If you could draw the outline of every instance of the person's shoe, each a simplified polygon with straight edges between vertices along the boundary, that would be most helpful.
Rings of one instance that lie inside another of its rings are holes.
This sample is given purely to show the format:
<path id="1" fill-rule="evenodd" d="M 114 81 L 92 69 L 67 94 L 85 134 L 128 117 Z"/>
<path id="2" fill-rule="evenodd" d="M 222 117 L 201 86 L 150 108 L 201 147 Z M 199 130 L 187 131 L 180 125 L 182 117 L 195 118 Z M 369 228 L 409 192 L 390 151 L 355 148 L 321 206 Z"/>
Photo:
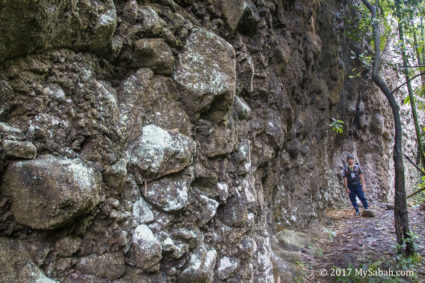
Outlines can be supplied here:
<path id="1" fill-rule="evenodd" d="M 355 216 L 359 216 L 360 215 L 360 211 L 356 211 Z"/>

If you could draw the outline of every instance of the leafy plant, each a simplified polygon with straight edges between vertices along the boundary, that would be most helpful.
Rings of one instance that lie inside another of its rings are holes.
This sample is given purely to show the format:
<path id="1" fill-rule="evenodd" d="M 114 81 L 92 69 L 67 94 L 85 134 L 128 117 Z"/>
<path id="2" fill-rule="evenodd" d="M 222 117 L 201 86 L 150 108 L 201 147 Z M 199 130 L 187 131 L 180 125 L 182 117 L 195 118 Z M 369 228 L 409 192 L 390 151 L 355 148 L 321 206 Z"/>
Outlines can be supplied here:
<path id="1" fill-rule="evenodd" d="M 370 257 L 366 257 L 362 265 L 355 267 L 350 263 L 345 269 L 334 265 L 333 269 L 336 270 L 340 269 L 344 271 L 348 270 L 351 272 L 335 272 L 336 276 L 336 282 L 351 283 L 361 283 L 382 282 L 386 283 L 407 282 L 401 277 L 396 277 L 396 271 L 406 271 L 410 272 L 409 282 L 419 282 L 416 271 L 422 263 L 422 256 L 417 253 L 411 256 L 406 257 L 396 252 L 400 247 L 397 245 L 394 252 L 395 256 L 389 260 L 381 259 L 374 261 Z M 378 270 L 390 270 L 394 271 L 394 275 L 387 274 L 372 276 L 368 276 L 371 274 L 379 274 Z M 411 238 L 408 238 L 403 241 L 404 246 L 406 241 L 415 241 L 420 235 L 411 232 Z"/>
<path id="2" fill-rule="evenodd" d="M 334 231 L 330 228 L 329 229 L 325 229 L 324 232 L 326 232 L 328 234 L 330 241 L 334 241 L 333 240 L 336 235 L 336 232 Z"/>
<path id="3" fill-rule="evenodd" d="M 333 131 L 338 133 L 341 134 L 343 133 L 343 127 L 344 121 L 335 119 L 336 118 L 330 118 L 332 119 L 332 123 L 329 125 L 332 129 Z"/>
<path id="4" fill-rule="evenodd" d="M 305 265 L 304 262 L 300 261 L 296 261 L 295 266 L 296 264 L 296 274 L 295 278 L 294 278 L 297 283 L 301 283 L 303 279 L 303 274 L 304 274 L 303 270 Z"/>
<path id="5" fill-rule="evenodd" d="M 421 191 L 423 192 L 418 193 L 414 196 L 412 197 L 413 199 L 414 204 L 420 204 L 425 202 L 425 191 Z M 420 179 L 421 180 L 419 184 L 415 187 L 418 188 L 414 191 L 421 189 L 425 187 L 425 176 L 421 176 Z"/>

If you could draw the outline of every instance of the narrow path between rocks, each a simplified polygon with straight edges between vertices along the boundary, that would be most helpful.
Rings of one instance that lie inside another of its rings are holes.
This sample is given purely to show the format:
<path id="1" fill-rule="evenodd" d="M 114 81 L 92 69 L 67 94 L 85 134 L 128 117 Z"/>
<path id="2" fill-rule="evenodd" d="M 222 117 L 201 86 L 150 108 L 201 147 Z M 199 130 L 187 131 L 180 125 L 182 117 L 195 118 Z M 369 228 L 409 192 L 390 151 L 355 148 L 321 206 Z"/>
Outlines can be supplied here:
<path id="1" fill-rule="evenodd" d="M 296 262 L 298 273 L 296 282 L 395 282 L 383 277 L 373 277 L 366 276 L 362 279 L 358 276 L 354 278 L 354 272 L 363 267 L 370 268 L 378 261 L 389 262 L 394 256 L 394 251 L 396 243 L 396 237 L 393 219 L 393 210 L 388 208 L 386 203 L 374 203 L 371 209 L 376 213 L 375 217 L 369 217 L 354 216 L 354 210 L 351 208 L 327 211 L 322 232 L 313 237 L 314 247 L 314 253 L 309 250 L 300 251 L 300 260 Z M 409 213 L 410 229 L 419 237 L 415 240 L 416 250 L 422 258 L 416 268 L 417 279 L 411 276 L 399 277 L 400 282 L 425 282 L 425 234 L 425 212 L 418 207 L 409 207 Z M 353 267 L 350 276 L 348 267 Z M 342 268 L 336 272 L 335 267 Z M 380 268 L 384 271 L 389 268 Z M 395 272 L 395 268 L 390 268 Z"/>

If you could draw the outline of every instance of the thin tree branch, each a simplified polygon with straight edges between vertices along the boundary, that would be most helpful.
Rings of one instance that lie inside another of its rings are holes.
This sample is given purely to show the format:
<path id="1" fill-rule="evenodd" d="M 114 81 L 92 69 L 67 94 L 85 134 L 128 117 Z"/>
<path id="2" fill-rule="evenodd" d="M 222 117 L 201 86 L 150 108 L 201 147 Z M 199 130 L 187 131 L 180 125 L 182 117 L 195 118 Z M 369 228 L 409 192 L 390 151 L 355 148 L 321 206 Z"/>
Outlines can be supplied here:
<path id="1" fill-rule="evenodd" d="M 423 73 L 420 73 L 414 76 L 404 83 L 400 85 L 391 92 L 391 94 L 392 94 L 397 91 L 402 87 L 407 84 L 414 79 L 424 74 L 425 74 L 425 72 L 421 72 Z"/>
<path id="2" fill-rule="evenodd" d="M 400 65 L 397 67 L 410 68 L 421 68 L 425 67 L 425 65 L 408 66 Z"/>
<path id="3" fill-rule="evenodd" d="M 404 156 L 417 170 L 419 170 L 422 175 L 425 176 L 425 172 L 418 167 L 405 153 Z M 412 193 L 413 194 L 408 195 L 407 198 L 413 197 L 415 195 L 423 191 L 425 191 L 425 187 L 421 189 Z"/>
<path id="4" fill-rule="evenodd" d="M 419 189 L 421 190 L 416 191 L 411 194 L 406 197 L 409 198 L 423 191 L 425 191 L 425 187 L 423 188 Z"/>
<path id="5" fill-rule="evenodd" d="M 421 172 L 421 174 L 425 176 L 425 172 L 416 165 L 405 153 L 404 156 L 415 168 Z"/>

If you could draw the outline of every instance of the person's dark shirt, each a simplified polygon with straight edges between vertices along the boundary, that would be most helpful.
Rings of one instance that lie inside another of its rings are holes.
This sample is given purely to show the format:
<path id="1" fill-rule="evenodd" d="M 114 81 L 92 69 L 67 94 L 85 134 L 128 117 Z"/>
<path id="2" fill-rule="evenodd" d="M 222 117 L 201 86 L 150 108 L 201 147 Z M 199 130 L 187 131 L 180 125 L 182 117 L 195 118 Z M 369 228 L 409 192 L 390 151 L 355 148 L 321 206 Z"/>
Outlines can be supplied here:
<path id="1" fill-rule="evenodd" d="M 346 171 L 348 171 L 348 175 L 350 172 L 350 170 L 354 172 L 354 173 L 359 175 L 362 174 L 363 174 L 361 169 L 359 165 L 356 164 L 353 166 L 353 170 L 350 169 L 348 165 L 344 168 L 343 172 L 343 176 L 344 178 L 347 177 Z M 358 168 L 358 172 L 357 173 L 354 169 L 355 169 L 356 166 Z"/>

